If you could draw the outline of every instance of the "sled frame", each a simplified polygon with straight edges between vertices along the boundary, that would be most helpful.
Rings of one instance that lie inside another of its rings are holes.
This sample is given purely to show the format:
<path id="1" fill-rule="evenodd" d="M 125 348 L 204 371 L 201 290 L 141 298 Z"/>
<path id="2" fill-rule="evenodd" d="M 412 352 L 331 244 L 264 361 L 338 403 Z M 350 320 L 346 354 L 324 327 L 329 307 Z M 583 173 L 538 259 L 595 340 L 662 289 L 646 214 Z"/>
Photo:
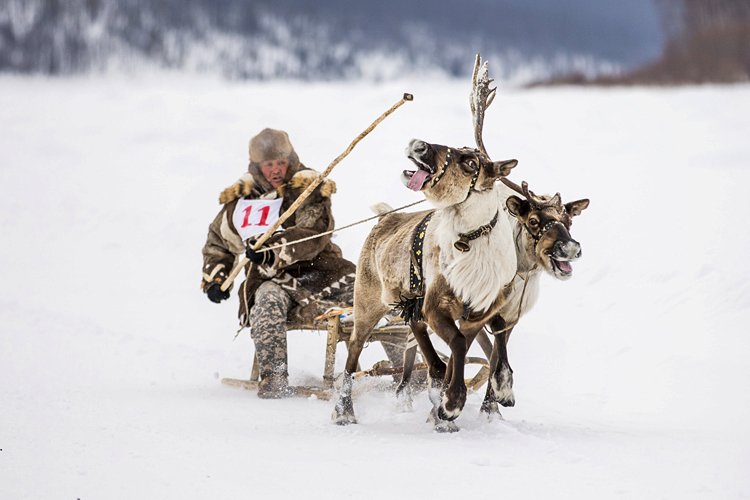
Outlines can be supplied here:
<path id="1" fill-rule="evenodd" d="M 286 331 L 326 331 L 327 335 L 322 379 L 323 383 L 322 387 L 308 386 L 294 386 L 294 395 L 307 397 L 312 396 L 326 400 L 330 399 L 335 379 L 334 368 L 337 349 L 340 342 L 348 343 L 353 327 L 353 322 L 342 323 L 341 316 L 349 311 L 349 309 L 337 309 L 317 317 L 312 325 L 301 325 L 289 324 Z M 491 351 L 491 342 L 484 332 L 480 332 L 478 339 L 487 359 L 476 357 L 467 357 L 466 364 L 478 364 L 482 367 L 472 378 L 466 380 L 467 389 L 475 391 L 487 382 L 489 375 L 489 362 Z M 369 341 L 405 344 L 411 329 L 405 324 L 392 323 L 381 327 L 374 328 Z M 256 390 L 260 377 L 257 355 L 254 354 L 252 367 L 249 379 L 224 378 L 221 382 L 226 385 L 252 390 Z M 353 375 L 357 380 L 364 377 L 396 375 L 403 372 L 403 368 L 394 368 L 383 362 L 378 362 L 369 370 L 363 370 L 360 365 Z M 427 370 L 424 363 L 414 366 L 415 370 Z M 404 350 L 418 349 L 415 345 Z M 442 354 L 444 361 L 448 358 Z"/>

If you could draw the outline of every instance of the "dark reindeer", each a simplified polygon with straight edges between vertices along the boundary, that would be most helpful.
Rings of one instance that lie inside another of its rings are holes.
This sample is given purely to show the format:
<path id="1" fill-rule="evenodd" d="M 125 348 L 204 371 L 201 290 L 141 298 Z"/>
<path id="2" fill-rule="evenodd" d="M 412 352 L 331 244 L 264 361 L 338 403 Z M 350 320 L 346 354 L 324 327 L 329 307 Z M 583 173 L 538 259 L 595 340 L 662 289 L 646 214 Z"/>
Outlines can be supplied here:
<path id="1" fill-rule="evenodd" d="M 488 325 L 495 337 L 490 364 L 491 374 L 481 411 L 489 415 L 499 413 L 497 402 L 504 406 L 515 406 L 515 397 L 512 389 L 513 372 L 508 361 L 507 345 L 511 332 L 522 316 L 532 308 L 538 296 L 540 278 L 543 271 L 560 280 L 568 280 L 572 275 L 572 262 L 581 256 L 580 244 L 571 237 L 570 232 L 573 217 L 580 215 L 590 204 L 587 198 L 563 204 L 558 192 L 554 197 L 538 196 L 528 190 L 528 185 L 524 182 L 520 190 L 525 199 L 511 194 L 506 201 L 507 209 L 515 219 L 515 239 L 518 267 L 516 275 L 510 285 L 511 289 L 502 308 Z"/>

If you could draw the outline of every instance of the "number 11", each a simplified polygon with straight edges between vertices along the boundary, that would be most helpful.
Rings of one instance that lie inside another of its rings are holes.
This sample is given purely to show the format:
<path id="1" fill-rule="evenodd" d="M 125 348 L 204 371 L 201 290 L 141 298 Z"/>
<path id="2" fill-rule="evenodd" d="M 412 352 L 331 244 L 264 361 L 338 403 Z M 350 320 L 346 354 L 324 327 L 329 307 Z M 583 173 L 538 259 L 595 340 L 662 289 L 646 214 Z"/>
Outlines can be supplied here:
<path id="1" fill-rule="evenodd" d="M 261 216 L 259 222 L 254 225 L 260 226 L 268 226 L 267 219 L 270 212 L 270 206 L 267 205 L 260 208 Z M 251 205 L 244 210 L 245 215 L 242 224 L 242 228 L 252 225 L 249 221 L 249 218 L 252 211 L 253 206 Z"/>

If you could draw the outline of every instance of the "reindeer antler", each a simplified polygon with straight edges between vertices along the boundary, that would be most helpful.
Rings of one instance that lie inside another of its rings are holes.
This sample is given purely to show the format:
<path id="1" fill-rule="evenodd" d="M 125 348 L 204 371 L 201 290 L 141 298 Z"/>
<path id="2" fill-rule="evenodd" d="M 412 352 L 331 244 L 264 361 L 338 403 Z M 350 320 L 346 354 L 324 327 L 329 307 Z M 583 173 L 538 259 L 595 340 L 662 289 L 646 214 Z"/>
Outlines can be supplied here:
<path id="1" fill-rule="evenodd" d="M 483 142 L 482 136 L 484 116 L 486 109 L 490 106 L 494 99 L 497 88 L 490 88 L 490 84 L 495 80 L 489 78 L 488 65 L 487 60 L 482 64 L 480 54 L 477 52 L 472 78 L 472 88 L 470 96 L 470 106 L 473 118 L 473 125 L 476 144 L 479 150 L 484 154 L 489 157 Z"/>
<path id="2" fill-rule="evenodd" d="M 500 179 L 505 185 L 517 193 L 521 195 L 526 196 L 521 187 L 506 177 L 504 177 Z"/>
<path id="3" fill-rule="evenodd" d="M 477 53 L 473 70 L 472 79 L 472 88 L 470 96 L 470 104 L 473 120 L 473 125 L 476 145 L 481 152 L 489 158 L 490 157 L 485 148 L 482 137 L 484 117 L 486 111 L 492 103 L 496 95 L 497 87 L 490 88 L 491 83 L 495 80 L 489 78 L 488 61 L 482 63 L 480 53 Z M 506 176 L 499 179 L 508 187 L 529 199 L 528 195 L 518 185 L 511 181 Z"/>
<path id="4" fill-rule="evenodd" d="M 540 209 L 551 207 L 558 208 L 562 207 L 560 192 L 556 193 L 551 199 L 545 199 L 536 195 L 528 189 L 528 184 L 526 181 L 522 181 L 522 185 L 521 187 L 522 193 L 526 198 L 530 202 Z"/>

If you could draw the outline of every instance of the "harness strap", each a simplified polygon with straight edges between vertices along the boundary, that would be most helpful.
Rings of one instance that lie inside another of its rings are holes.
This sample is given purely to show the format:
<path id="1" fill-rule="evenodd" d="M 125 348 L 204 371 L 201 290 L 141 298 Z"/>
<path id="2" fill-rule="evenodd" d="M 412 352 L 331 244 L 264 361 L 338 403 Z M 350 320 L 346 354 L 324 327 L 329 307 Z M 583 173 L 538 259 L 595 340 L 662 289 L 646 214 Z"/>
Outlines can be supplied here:
<path id="1" fill-rule="evenodd" d="M 422 307 L 424 303 L 424 279 L 422 270 L 423 268 L 423 245 L 427 227 L 434 212 L 429 212 L 415 229 L 412 240 L 412 247 L 409 277 L 409 286 L 411 298 L 402 297 L 398 303 L 393 304 L 394 309 L 398 309 L 406 324 L 416 321 L 421 321 L 424 319 L 422 313 Z"/>
<path id="2" fill-rule="evenodd" d="M 452 152 L 452 148 L 447 149 L 446 157 L 440 170 L 431 180 L 431 186 L 435 186 L 442 178 L 445 174 L 448 168 Z M 464 201 L 469 198 L 472 193 L 478 180 L 480 169 L 482 167 L 477 167 L 477 171 L 473 174 L 468 192 L 466 197 Z"/>
<path id="3" fill-rule="evenodd" d="M 451 157 L 452 150 L 449 147 L 447 150 L 446 157 L 440 171 L 433 178 L 431 182 L 432 187 L 439 182 L 446 172 L 448 167 L 449 161 Z"/>
<path id="4" fill-rule="evenodd" d="M 423 256 L 423 245 L 427 227 L 434 213 L 430 212 L 424 218 L 417 227 L 414 233 L 412 243 L 412 258 L 410 268 L 410 291 L 419 296 L 424 296 L 424 283 L 422 270 Z"/>
<path id="5" fill-rule="evenodd" d="M 553 220 L 546 223 L 538 235 L 532 233 L 530 229 L 524 223 L 524 226 L 531 237 L 534 238 L 534 246 L 541 240 L 545 233 L 551 229 L 553 225 L 560 224 L 563 228 L 566 225 L 558 220 Z M 569 228 L 565 228 L 566 230 Z"/>

